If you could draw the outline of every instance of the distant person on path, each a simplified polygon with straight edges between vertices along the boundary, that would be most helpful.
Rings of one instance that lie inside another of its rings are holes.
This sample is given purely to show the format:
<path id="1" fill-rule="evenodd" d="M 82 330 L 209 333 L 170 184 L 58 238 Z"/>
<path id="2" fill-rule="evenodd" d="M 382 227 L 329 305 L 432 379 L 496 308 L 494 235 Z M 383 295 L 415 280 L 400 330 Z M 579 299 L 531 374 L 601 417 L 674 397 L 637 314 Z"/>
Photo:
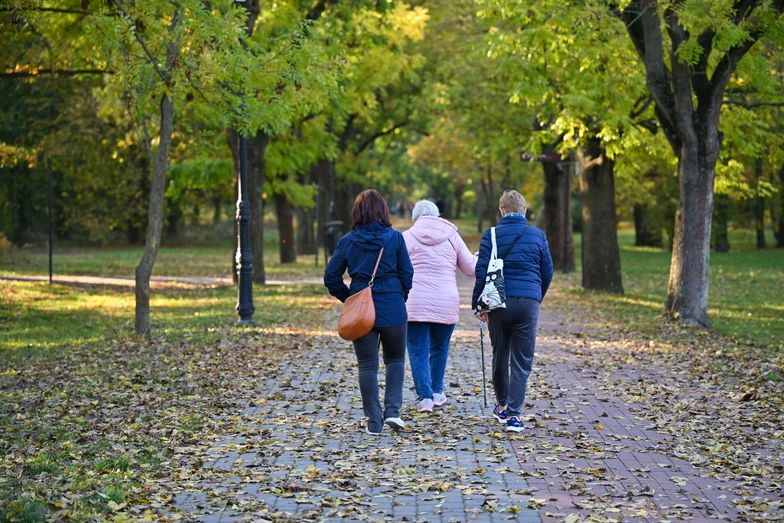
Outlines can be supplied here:
<path id="1" fill-rule="evenodd" d="M 553 275 L 553 267 L 546 236 L 542 231 L 529 225 L 525 217 L 527 205 L 523 196 L 517 191 L 507 190 L 502 195 L 499 203 L 501 219 L 495 230 L 498 256 L 503 259 L 503 270 L 506 294 L 506 307 L 478 314 L 479 320 L 488 323 L 493 352 L 492 365 L 492 381 L 497 401 L 492 414 L 500 423 L 505 424 L 507 431 L 519 432 L 525 429 L 521 417 L 526 391 L 527 381 L 532 369 L 539 307 L 550 285 Z M 488 229 L 482 236 L 476 270 L 476 278 L 471 306 L 476 312 L 477 301 L 485 283 L 485 277 L 491 254 L 491 233 Z"/>
<path id="2" fill-rule="evenodd" d="M 459 317 L 459 297 L 456 279 L 457 267 L 467 276 L 473 276 L 477 258 L 470 252 L 454 224 L 440 217 L 436 204 L 427 200 L 420 200 L 412 209 L 413 226 L 403 234 L 414 269 L 413 287 L 406 305 L 408 313 L 408 354 L 417 395 L 419 412 L 432 412 L 435 406 L 441 406 L 447 402 L 444 386 L 444 377 L 451 336 Z"/>
<path id="3" fill-rule="evenodd" d="M 381 257 L 372 289 L 372 293 L 376 314 L 375 324 L 371 332 L 353 342 L 359 368 L 359 383 L 364 413 L 367 417 L 366 433 L 379 436 L 385 423 L 396 431 L 404 428 L 404 423 L 400 416 L 402 401 L 404 375 L 407 317 L 405 303 L 412 285 L 413 269 L 402 234 L 391 227 L 388 206 L 381 194 L 371 188 L 360 193 L 355 199 L 352 211 L 352 229 L 339 240 L 326 268 L 324 282 L 330 293 L 343 302 L 350 296 L 366 288 L 382 247 L 384 251 Z M 378 373 L 379 368 L 379 343 L 382 347 L 386 373 L 384 405 L 383 411 L 379 399 Z M 343 274 L 347 269 L 351 280 L 350 288 L 343 283 Z"/>

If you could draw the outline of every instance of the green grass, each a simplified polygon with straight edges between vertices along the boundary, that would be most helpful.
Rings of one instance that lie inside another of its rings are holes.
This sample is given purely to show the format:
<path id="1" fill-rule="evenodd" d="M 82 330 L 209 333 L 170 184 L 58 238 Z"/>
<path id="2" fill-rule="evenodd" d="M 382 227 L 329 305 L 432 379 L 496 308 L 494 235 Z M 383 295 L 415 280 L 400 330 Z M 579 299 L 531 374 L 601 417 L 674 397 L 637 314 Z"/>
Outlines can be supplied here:
<path id="1" fill-rule="evenodd" d="M 747 231 L 737 231 L 730 234 L 732 251 L 728 253 L 712 253 L 709 292 L 709 313 L 715 330 L 720 333 L 731 335 L 759 344 L 781 348 L 784 337 L 784 250 L 771 248 L 760 250 L 755 249 L 753 234 Z M 584 293 L 580 287 L 580 236 L 575 234 L 575 248 L 577 255 L 577 273 L 569 275 L 556 274 L 556 278 L 561 279 L 566 283 L 570 294 L 584 297 L 587 304 L 598 306 L 612 315 L 617 321 L 643 329 L 653 327 L 659 322 L 666 293 L 671 253 L 665 249 L 634 247 L 634 231 L 619 231 L 623 282 L 625 295 Z"/>
<path id="2" fill-rule="evenodd" d="M 50 286 L 44 282 L 12 282 L 3 284 L 0 295 L 0 359 L 7 352 L 19 352 L 27 357 L 57 349 L 96 344 L 126 338 L 133 331 L 134 297 L 132 289 L 56 284 Z M 235 307 L 237 296 L 233 287 L 191 289 L 171 288 L 153 290 L 151 302 L 153 329 L 156 335 L 165 339 L 197 339 L 208 334 L 211 329 L 232 324 L 237 318 Z M 291 313 L 286 309 L 295 294 L 297 303 L 306 310 L 317 312 L 327 293 L 320 285 L 301 285 L 297 286 L 275 285 L 254 287 L 255 318 L 261 325 L 286 324 L 291 320 Z"/>
<path id="3" fill-rule="evenodd" d="M 81 275 L 132 278 L 143 253 L 143 247 L 89 247 L 85 248 L 67 247 L 56 247 L 53 254 L 53 271 L 55 275 Z M 231 277 L 233 258 L 232 246 L 228 244 L 207 246 L 164 246 L 160 248 L 153 271 L 154 276 Z M 272 279 L 283 278 L 311 277 L 320 275 L 324 267 L 323 252 L 319 258 L 317 266 L 313 255 L 300 255 L 294 264 L 279 264 L 279 253 L 275 244 L 269 244 L 265 252 L 265 263 L 266 277 Z M 30 274 L 41 275 L 48 274 L 48 252 L 46 248 L 36 248 L 13 249 L 0 263 L 0 276 L 12 276 L 20 274 Z"/>

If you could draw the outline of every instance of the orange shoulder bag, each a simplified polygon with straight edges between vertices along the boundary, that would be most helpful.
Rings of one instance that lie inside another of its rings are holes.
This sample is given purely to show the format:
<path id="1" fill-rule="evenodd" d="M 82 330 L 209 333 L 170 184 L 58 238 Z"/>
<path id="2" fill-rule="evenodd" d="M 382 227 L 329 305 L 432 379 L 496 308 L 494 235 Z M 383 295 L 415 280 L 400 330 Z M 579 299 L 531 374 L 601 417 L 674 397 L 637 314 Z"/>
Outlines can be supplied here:
<path id="1" fill-rule="evenodd" d="M 369 286 L 346 299 L 338 324 L 338 333 L 341 338 L 349 341 L 353 341 L 369 333 L 372 329 L 375 323 L 376 314 L 372 294 L 372 288 L 376 274 L 384 249 L 383 247 L 380 252 L 368 285 Z"/>

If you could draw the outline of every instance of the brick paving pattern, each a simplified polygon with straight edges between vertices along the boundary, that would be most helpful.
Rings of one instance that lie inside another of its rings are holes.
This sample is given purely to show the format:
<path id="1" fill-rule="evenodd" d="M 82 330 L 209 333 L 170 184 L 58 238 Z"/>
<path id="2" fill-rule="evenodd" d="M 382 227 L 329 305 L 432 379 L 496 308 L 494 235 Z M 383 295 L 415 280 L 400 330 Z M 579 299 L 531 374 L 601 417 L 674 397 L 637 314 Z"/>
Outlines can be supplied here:
<path id="1" fill-rule="evenodd" d="M 742 521 L 733 503 L 735 483 L 711 477 L 671 452 L 670 437 L 658 432 L 637 404 L 611 395 L 603 384 L 602 363 L 576 349 L 570 326 L 560 324 L 555 314 L 543 308 L 536 360 L 526 403 L 527 430 L 518 436 L 507 433 L 488 416 L 493 404 L 492 389 L 488 383 L 488 409 L 482 407 L 478 325 L 464 304 L 460 328 L 455 333 L 447 374 L 449 404 L 432 415 L 418 414 L 407 362 L 403 417 L 410 425 L 398 436 L 386 429 L 380 438 L 364 434 L 354 357 L 349 344 L 331 335 L 315 335 L 307 360 L 299 359 L 277 369 L 275 379 L 259 382 L 259 392 L 233 419 L 238 431 L 211 445 L 185 469 L 190 471 L 172 494 L 175 513 L 200 521 L 419 521 L 435 522 L 484 521 Z M 615 376 L 619 381 L 639 379 L 632 368 Z M 460 289 L 465 305 L 470 288 L 465 279 Z M 491 349 L 486 336 L 486 361 L 489 370 Z"/>

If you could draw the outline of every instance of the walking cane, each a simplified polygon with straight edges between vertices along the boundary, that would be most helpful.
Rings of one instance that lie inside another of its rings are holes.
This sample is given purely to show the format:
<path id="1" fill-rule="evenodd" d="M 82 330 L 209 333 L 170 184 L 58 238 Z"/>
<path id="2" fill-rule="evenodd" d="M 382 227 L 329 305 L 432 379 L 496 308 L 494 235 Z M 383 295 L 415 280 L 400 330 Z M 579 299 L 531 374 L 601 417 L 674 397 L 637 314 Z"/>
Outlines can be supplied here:
<path id="1" fill-rule="evenodd" d="M 480 346 L 481 354 L 482 376 L 482 383 L 483 391 L 484 407 L 487 408 L 488 406 L 487 402 L 486 383 L 485 367 L 484 344 L 484 322 L 480 321 Z"/>

